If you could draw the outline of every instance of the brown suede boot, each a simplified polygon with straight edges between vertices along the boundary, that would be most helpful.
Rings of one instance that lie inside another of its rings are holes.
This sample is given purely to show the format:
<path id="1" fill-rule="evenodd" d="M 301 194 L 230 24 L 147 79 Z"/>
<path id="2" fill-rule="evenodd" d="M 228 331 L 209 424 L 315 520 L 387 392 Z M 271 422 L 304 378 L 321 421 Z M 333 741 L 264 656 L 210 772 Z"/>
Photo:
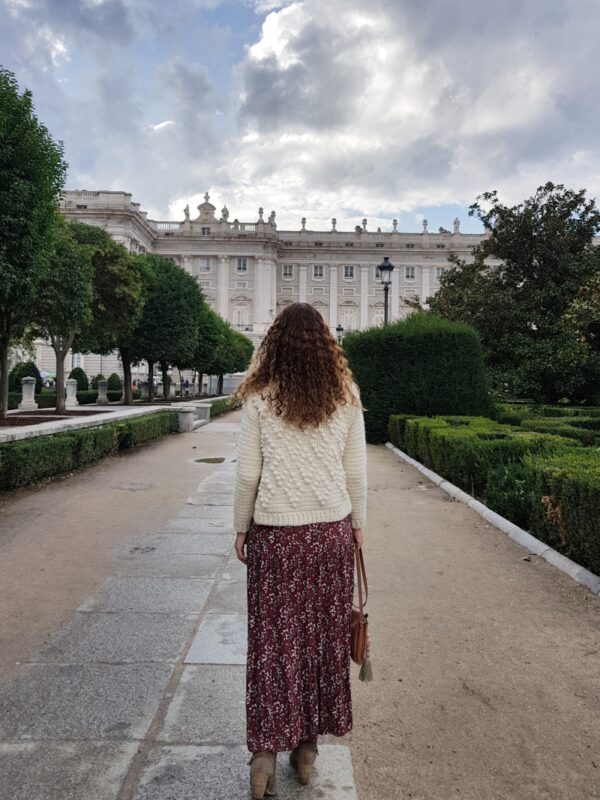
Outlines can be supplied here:
<path id="1" fill-rule="evenodd" d="M 250 766 L 250 783 L 252 795 L 252 800 L 263 800 L 263 796 L 274 796 L 276 793 L 276 753 L 271 751 L 261 751 L 252 754 L 251 759 L 247 762 Z"/>
<path id="2" fill-rule="evenodd" d="M 299 782 L 303 785 L 307 785 L 311 777 L 318 752 L 316 736 L 313 740 L 302 740 L 290 753 L 290 764 L 297 769 Z"/>

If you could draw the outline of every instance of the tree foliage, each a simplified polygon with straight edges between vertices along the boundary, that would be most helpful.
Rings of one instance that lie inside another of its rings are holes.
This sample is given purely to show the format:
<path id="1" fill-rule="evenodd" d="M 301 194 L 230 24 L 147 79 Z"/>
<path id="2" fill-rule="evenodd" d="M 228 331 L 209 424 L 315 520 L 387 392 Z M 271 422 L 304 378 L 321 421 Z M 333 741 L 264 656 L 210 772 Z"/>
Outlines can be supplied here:
<path id="1" fill-rule="evenodd" d="M 551 402 L 565 396 L 581 401 L 598 389 L 599 376 L 595 376 L 589 346 L 565 324 L 565 315 L 584 284 L 599 270 L 600 252 L 593 246 L 593 237 L 600 229 L 600 215 L 593 200 L 586 199 L 584 190 L 575 191 L 547 182 L 530 198 L 512 207 L 502 205 L 495 191 L 482 194 L 470 208 L 470 214 L 480 219 L 488 235 L 473 252 L 473 264 L 451 256 L 449 260 L 455 265 L 440 279 L 440 289 L 429 301 L 431 313 L 472 324 L 479 332 L 494 387 L 503 393 Z"/>
<path id="2" fill-rule="evenodd" d="M 33 302 L 37 295 L 41 279 L 46 275 L 52 251 L 56 218 L 55 210 L 60 193 L 64 185 L 67 166 L 63 158 L 63 142 L 55 142 L 46 128 L 35 116 L 31 92 L 27 90 L 20 93 L 14 74 L 0 67 L 0 419 L 7 412 L 8 352 L 11 341 L 22 334 L 25 328 L 32 320 Z"/>
<path id="3" fill-rule="evenodd" d="M 58 412 L 64 411 L 65 405 L 64 385 L 64 371 L 65 359 L 76 335 L 82 331 L 91 319 L 92 289 L 93 273 L 91 259 L 92 250 L 89 246 L 79 244 L 73 235 L 71 226 L 61 216 L 57 222 L 57 235 L 54 248 L 50 259 L 50 266 L 40 283 L 38 295 L 34 303 L 35 327 L 37 333 L 50 341 L 56 357 L 56 408 Z M 81 375 L 78 379 L 78 390 L 87 389 L 87 376 L 83 382 Z"/>

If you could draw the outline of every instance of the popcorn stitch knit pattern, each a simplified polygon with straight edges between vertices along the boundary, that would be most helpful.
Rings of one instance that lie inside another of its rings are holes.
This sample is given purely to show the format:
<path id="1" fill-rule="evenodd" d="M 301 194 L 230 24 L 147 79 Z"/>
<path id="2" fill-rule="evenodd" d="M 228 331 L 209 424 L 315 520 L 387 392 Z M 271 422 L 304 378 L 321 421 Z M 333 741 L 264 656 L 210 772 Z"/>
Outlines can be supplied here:
<path id="1" fill-rule="evenodd" d="M 340 404 L 330 418 L 316 427 L 301 429 L 277 416 L 258 393 L 248 396 L 243 405 L 240 434 L 237 451 L 234 497 L 234 523 L 236 532 L 248 532 L 252 519 L 260 525 L 302 525 L 307 523 L 336 521 L 351 513 L 352 528 L 365 526 L 367 490 L 365 426 L 362 410 L 354 404 Z M 353 389 L 358 396 L 359 390 L 354 382 Z"/>

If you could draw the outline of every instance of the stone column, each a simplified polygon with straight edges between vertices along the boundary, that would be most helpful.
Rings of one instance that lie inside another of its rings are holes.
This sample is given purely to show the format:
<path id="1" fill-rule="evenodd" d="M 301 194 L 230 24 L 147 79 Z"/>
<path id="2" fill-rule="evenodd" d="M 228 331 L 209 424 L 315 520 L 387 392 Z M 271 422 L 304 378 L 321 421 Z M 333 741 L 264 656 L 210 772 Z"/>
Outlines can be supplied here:
<path id="1" fill-rule="evenodd" d="M 263 286 L 265 309 L 265 321 L 267 325 L 270 325 L 273 320 L 274 310 L 272 299 L 272 276 L 273 272 L 272 261 L 267 258 L 264 262 L 264 282 Z"/>
<path id="2" fill-rule="evenodd" d="M 330 275 L 330 293 L 329 324 L 333 333 L 338 323 L 337 315 L 338 305 L 338 264 L 331 264 L 329 269 Z"/>
<path id="3" fill-rule="evenodd" d="M 18 406 L 18 409 L 26 411 L 36 410 L 38 406 L 35 400 L 35 387 L 36 381 L 34 377 L 24 377 L 21 379 L 22 393 L 22 399 Z"/>
<path id="4" fill-rule="evenodd" d="M 109 400 L 107 396 L 108 380 L 98 380 L 98 396 L 95 404 L 103 405 L 108 404 Z"/>
<path id="5" fill-rule="evenodd" d="M 277 313 L 277 284 L 278 264 L 276 259 L 272 259 L 271 280 L 271 293 L 273 312 L 274 317 Z"/>
<path id="6" fill-rule="evenodd" d="M 263 258 L 256 258 L 254 264 L 254 303 L 253 316 L 254 330 L 263 332 L 265 319 L 264 306 L 264 283 Z"/>
<path id="7" fill-rule="evenodd" d="M 299 302 L 307 302 L 307 264 L 299 264 Z"/>
<path id="8" fill-rule="evenodd" d="M 430 283 L 430 267 L 424 265 L 421 269 L 422 275 L 421 286 L 422 284 L 421 305 L 425 306 L 426 302 L 426 298 L 431 294 Z"/>
<path id="9" fill-rule="evenodd" d="M 218 286 L 217 289 L 217 312 L 223 319 L 228 320 L 229 279 L 229 260 L 228 256 L 219 256 Z"/>
<path id="10" fill-rule="evenodd" d="M 369 297 L 368 293 L 369 283 L 369 271 L 370 267 L 367 265 L 362 265 L 360 268 L 361 275 L 360 302 L 360 329 L 363 329 L 367 327 L 369 323 L 368 318 L 368 303 Z"/>
<path id="11" fill-rule="evenodd" d="M 391 284 L 389 292 L 391 296 L 390 312 L 389 322 L 393 321 L 399 318 L 399 271 L 400 267 L 396 266 L 391 275 Z"/>
<path id="12" fill-rule="evenodd" d="M 79 402 L 76 397 L 77 389 L 77 381 L 74 379 L 67 379 L 66 384 L 66 397 L 65 408 L 73 408 L 79 406 Z M 58 386 L 57 389 L 58 392 Z"/>

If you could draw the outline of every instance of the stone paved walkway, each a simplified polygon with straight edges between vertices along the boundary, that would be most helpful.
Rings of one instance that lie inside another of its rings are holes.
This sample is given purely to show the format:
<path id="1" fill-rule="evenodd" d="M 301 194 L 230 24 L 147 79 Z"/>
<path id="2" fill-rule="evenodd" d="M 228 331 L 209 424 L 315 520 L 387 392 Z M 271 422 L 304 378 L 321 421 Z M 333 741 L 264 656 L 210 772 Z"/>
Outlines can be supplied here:
<path id="1" fill-rule="evenodd" d="M 239 412 L 188 435 L 198 437 L 198 453 L 221 451 L 223 463 L 217 463 L 162 531 L 146 534 L 123 548 L 117 571 L 94 591 L 31 662 L 20 665 L 9 682 L 0 689 L 0 797 L 4 800 L 197 800 L 228 800 L 248 797 L 248 752 L 245 744 L 246 568 L 235 556 L 232 510 L 235 445 L 239 428 Z M 349 748 L 324 737 L 312 796 L 334 800 L 356 800 Z M 306 798 L 306 789 L 298 785 L 285 753 L 278 757 L 279 798 Z"/>
<path id="2" fill-rule="evenodd" d="M 0 502 L 0 648 L 0 668 L 0 800 L 237 800 L 249 797 L 245 720 L 246 567 L 233 554 L 232 499 L 235 449 L 240 415 L 239 410 L 200 429 L 101 463 L 81 473 Z M 323 737 L 316 784 L 310 790 L 295 784 L 285 753 L 278 761 L 280 800 L 600 800 L 600 604 L 597 597 L 546 562 L 531 556 L 462 503 L 458 503 L 383 446 L 368 446 L 368 520 L 365 549 L 375 681 L 361 684 L 356 664 L 352 667 L 353 729 L 344 738 Z M 200 458 L 223 457 L 222 463 L 198 463 Z M 24 642 L 15 642 L 14 629 L 20 630 Z"/>

